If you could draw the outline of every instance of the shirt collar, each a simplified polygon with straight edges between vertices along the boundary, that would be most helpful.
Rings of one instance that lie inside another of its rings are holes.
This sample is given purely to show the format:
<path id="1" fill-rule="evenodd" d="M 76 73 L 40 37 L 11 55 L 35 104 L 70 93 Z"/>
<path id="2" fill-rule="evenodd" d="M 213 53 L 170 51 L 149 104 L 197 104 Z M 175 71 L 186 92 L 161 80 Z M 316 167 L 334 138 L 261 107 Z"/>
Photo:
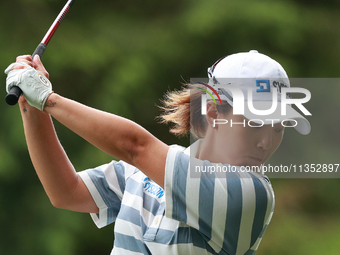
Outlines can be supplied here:
<path id="1" fill-rule="evenodd" d="M 204 139 L 200 139 L 196 141 L 187 148 L 184 151 L 185 154 L 190 155 L 193 157 L 198 158 L 198 155 L 201 149 L 201 147 L 203 143 Z"/>

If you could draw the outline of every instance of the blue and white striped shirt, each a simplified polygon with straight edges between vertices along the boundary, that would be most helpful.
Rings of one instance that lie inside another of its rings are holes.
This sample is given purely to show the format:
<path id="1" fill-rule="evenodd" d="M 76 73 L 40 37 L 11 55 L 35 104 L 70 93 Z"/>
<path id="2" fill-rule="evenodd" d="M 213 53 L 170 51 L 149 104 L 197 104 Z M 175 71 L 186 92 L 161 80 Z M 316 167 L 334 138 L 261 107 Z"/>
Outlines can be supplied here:
<path id="1" fill-rule="evenodd" d="M 189 254 L 224 254 L 228 255 L 255 254 L 259 244 L 272 216 L 274 205 L 274 194 L 271 186 L 267 178 L 254 173 L 223 173 L 217 176 L 201 172 L 199 176 L 191 177 L 190 165 L 212 165 L 207 161 L 202 161 L 188 155 L 190 150 L 191 155 L 195 155 L 199 147 L 197 144 L 183 151 L 183 147 L 171 146 L 166 159 L 165 179 L 164 190 L 136 168 L 122 161 L 110 163 L 96 168 L 87 170 L 79 173 L 94 199 L 99 209 L 99 214 L 91 214 L 94 221 L 99 228 L 115 222 L 114 233 L 115 237 L 113 250 L 110 254 L 160 254 L 164 255 Z"/>

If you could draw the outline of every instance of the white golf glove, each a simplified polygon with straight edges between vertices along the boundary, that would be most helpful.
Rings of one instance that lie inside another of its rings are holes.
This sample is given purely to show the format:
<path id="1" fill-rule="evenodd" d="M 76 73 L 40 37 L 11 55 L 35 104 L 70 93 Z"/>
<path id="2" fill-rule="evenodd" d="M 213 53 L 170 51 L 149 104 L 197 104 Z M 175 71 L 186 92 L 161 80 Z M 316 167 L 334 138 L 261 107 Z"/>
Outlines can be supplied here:
<path id="1" fill-rule="evenodd" d="M 52 85 L 50 81 L 39 71 L 38 71 L 32 67 L 25 63 L 19 62 L 10 64 L 4 73 L 8 74 L 6 81 L 6 90 L 8 94 L 10 90 L 13 86 L 18 86 L 22 90 L 26 100 L 31 106 L 35 107 L 40 110 L 43 111 L 46 101 L 49 95 L 54 92 L 52 90 Z M 29 67 L 25 69 L 20 69 L 10 70 L 17 65 L 25 66 Z"/>

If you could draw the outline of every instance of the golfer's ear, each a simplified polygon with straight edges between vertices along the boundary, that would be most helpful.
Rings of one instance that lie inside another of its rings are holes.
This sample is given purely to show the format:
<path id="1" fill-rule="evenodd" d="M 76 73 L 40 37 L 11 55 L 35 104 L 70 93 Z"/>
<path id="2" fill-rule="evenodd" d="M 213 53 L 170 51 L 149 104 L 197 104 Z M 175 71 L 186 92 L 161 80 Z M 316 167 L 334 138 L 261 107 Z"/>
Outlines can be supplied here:
<path id="1" fill-rule="evenodd" d="M 218 113 L 215 103 L 212 101 L 208 101 L 207 104 L 206 119 L 210 127 L 211 126 L 212 126 L 214 121 L 215 119 L 216 121 Z"/>

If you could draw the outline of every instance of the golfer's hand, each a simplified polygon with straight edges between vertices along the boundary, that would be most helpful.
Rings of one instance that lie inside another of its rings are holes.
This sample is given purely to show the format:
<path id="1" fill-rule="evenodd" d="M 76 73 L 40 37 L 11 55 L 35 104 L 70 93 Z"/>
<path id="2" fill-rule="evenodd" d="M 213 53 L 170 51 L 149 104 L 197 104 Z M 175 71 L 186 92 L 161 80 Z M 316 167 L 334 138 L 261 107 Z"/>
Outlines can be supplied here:
<path id="1" fill-rule="evenodd" d="M 24 63 L 34 68 L 39 71 L 45 76 L 49 79 L 49 73 L 48 73 L 40 59 L 39 55 L 35 55 L 34 59 L 32 59 L 31 55 L 21 55 L 16 58 L 16 63 Z M 14 70 L 19 69 L 23 69 L 27 68 L 27 66 L 21 65 L 17 65 L 11 69 Z"/>
<path id="2" fill-rule="evenodd" d="M 43 111 L 46 101 L 48 97 L 52 92 L 52 85 L 48 79 L 49 75 L 39 58 L 39 56 L 35 56 L 34 60 L 28 55 L 17 57 L 17 61 L 9 66 L 5 71 L 6 74 L 8 74 L 6 81 L 6 91 L 9 92 L 12 87 L 16 86 L 20 87 L 24 94 L 27 103 L 42 111 Z"/>

